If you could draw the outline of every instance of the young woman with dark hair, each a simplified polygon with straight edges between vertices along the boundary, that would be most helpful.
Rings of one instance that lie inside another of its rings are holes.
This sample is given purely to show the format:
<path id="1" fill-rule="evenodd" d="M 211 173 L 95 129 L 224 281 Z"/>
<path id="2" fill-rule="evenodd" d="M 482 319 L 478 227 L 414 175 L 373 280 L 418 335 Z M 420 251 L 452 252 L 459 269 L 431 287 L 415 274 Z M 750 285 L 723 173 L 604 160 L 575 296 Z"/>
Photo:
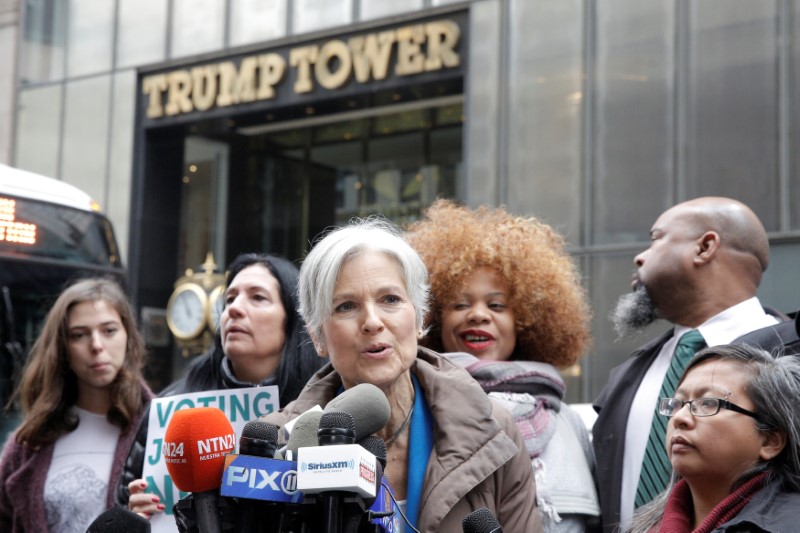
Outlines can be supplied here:
<path id="1" fill-rule="evenodd" d="M 82 531 L 113 502 L 113 489 L 121 471 L 146 403 L 152 396 L 142 377 L 145 349 L 130 305 L 123 291 L 115 282 L 104 279 L 86 279 L 72 285 L 62 292 L 48 313 L 42 331 L 33 347 L 16 393 L 24 418 L 21 425 L 6 444 L 0 463 L 0 531 Z"/>

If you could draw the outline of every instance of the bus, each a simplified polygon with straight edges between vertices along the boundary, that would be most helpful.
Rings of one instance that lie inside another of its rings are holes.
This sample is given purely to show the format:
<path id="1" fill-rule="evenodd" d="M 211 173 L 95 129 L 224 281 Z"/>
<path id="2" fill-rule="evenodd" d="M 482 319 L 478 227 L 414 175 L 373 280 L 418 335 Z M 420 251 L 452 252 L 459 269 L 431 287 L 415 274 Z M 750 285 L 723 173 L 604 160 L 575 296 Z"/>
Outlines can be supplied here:
<path id="1" fill-rule="evenodd" d="M 50 305 L 65 286 L 76 279 L 89 276 L 111 277 L 124 284 L 125 275 L 111 222 L 101 213 L 99 204 L 83 191 L 65 182 L 0 164 L 0 409 L 0 444 L 4 443 L 8 434 L 19 422 L 19 413 L 13 408 L 5 410 L 27 356 L 37 336 Z"/>

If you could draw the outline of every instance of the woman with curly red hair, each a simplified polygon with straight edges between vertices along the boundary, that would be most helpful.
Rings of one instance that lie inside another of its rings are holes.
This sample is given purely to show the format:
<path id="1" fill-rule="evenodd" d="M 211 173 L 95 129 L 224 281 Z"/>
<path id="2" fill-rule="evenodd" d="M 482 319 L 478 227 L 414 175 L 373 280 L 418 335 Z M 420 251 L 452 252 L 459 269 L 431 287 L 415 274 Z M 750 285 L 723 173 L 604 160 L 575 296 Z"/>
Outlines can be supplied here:
<path id="1" fill-rule="evenodd" d="M 465 368 L 491 397 L 501 401 L 513 415 L 522 434 L 536 474 L 537 500 L 547 531 L 587 531 L 598 523 L 599 509 L 593 474 L 594 460 L 588 433 L 579 416 L 562 401 L 566 387 L 557 369 L 566 369 L 586 354 L 590 343 L 589 321 L 591 316 L 577 269 L 564 248 L 563 238 L 546 224 L 532 217 L 515 216 L 502 209 L 470 209 L 439 199 L 425 213 L 425 218 L 409 226 L 406 237 L 420 254 L 429 270 L 432 301 L 426 324 L 429 329 L 423 344 L 439 352 L 452 352 L 448 358 Z"/>

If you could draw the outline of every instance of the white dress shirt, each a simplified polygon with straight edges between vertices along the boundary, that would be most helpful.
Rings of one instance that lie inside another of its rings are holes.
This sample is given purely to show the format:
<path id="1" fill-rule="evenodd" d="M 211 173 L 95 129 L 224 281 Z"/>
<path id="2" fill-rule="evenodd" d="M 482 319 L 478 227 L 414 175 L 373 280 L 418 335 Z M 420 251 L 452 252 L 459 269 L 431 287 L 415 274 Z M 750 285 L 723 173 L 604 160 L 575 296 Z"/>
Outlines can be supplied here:
<path id="1" fill-rule="evenodd" d="M 621 497 L 621 525 L 625 528 L 629 523 L 634 511 L 634 503 L 646 447 L 661 386 L 668 369 L 677 344 L 681 336 L 693 328 L 676 325 L 674 335 L 664 345 L 645 375 L 636 393 L 629 413 L 625 437 Z M 740 336 L 760 328 L 775 324 L 779 322 L 776 318 L 765 313 L 757 297 L 754 297 L 725 310 L 711 318 L 697 328 L 709 347 L 729 343 Z"/>

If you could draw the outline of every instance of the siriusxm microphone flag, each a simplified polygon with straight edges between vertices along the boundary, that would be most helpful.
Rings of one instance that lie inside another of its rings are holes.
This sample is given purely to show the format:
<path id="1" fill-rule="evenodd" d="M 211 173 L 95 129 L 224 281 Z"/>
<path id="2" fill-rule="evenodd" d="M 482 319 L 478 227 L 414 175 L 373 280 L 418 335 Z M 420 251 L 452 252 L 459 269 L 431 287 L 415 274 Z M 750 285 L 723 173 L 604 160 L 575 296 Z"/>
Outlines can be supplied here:
<path id="1" fill-rule="evenodd" d="M 296 462 L 245 455 L 229 454 L 226 458 L 220 493 L 223 496 L 274 502 L 291 503 L 301 503 L 304 495 L 297 488 L 297 466 Z"/>
<path id="2" fill-rule="evenodd" d="M 358 444 L 349 445 L 334 445 L 310 447 L 302 447 L 298 449 L 298 463 L 297 486 L 304 494 L 311 494 L 332 491 L 350 492 L 366 498 L 372 498 L 376 496 L 376 457 Z"/>

